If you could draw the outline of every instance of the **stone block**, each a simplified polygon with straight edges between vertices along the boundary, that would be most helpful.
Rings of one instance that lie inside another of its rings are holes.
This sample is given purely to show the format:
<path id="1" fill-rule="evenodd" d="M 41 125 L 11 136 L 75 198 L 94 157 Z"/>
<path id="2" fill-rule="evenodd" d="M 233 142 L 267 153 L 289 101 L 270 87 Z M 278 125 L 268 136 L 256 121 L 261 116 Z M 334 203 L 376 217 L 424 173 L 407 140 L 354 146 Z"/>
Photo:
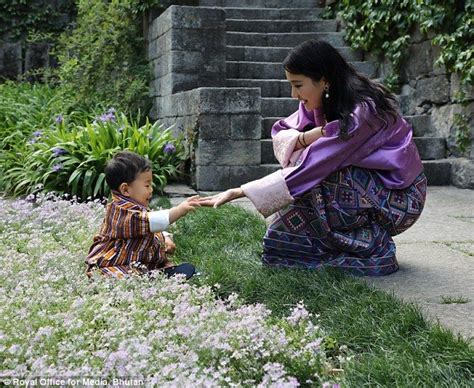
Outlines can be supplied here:
<path id="1" fill-rule="evenodd" d="M 29 43 L 26 49 L 25 58 L 25 72 L 31 70 L 49 67 L 49 52 L 52 45 L 47 43 Z"/>
<path id="2" fill-rule="evenodd" d="M 420 79 L 419 79 L 416 84 L 415 98 L 417 107 L 427 103 L 443 104 L 449 101 L 450 86 L 447 77 L 444 75 L 438 75 L 436 76 Z"/>
<path id="3" fill-rule="evenodd" d="M 260 89 L 256 88 L 235 88 L 231 89 L 223 88 L 199 88 L 200 96 L 200 104 L 199 111 L 202 113 L 260 113 Z"/>
<path id="4" fill-rule="evenodd" d="M 427 178 L 428 185 L 449 185 L 451 181 L 451 162 L 447 159 L 442 160 L 423 161 L 424 172 Z"/>
<path id="5" fill-rule="evenodd" d="M 462 188 L 469 189 L 474 189 L 474 161 L 469 159 L 464 158 L 460 158 L 451 164 L 451 183 L 455 186 Z"/>
<path id="6" fill-rule="evenodd" d="M 413 139 L 418 149 L 421 159 L 425 160 L 429 160 L 442 159 L 446 157 L 446 143 L 445 138 L 431 137 L 414 137 Z"/>
<path id="7" fill-rule="evenodd" d="M 156 19 L 151 24 L 149 32 L 149 41 L 166 34 L 172 29 L 183 29 L 218 30 L 225 30 L 225 14 L 224 10 L 215 8 L 209 8 L 172 5 Z"/>
<path id="8" fill-rule="evenodd" d="M 261 115 L 257 114 L 240 114 L 236 115 L 230 115 L 230 126 L 231 138 L 238 140 L 252 139 L 256 140 L 261 138 L 262 128 L 262 120 Z"/>
<path id="9" fill-rule="evenodd" d="M 170 103 L 171 108 L 175 115 L 180 116 L 193 115 L 197 115 L 199 112 L 199 91 L 196 89 L 194 89 L 189 91 L 178 93 L 168 96 Z"/>
<path id="10" fill-rule="evenodd" d="M 431 118 L 433 131 L 434 135 L 447 138 L 450 136 L 451 130 L 454 124 L 454 115 L 462 112 L 462 106 L 459 104 L 453 104 L 437 107 L 433 107 L 431 113 Z"/>
<path id="11" fill-rule="evenodd" d="M 196 172 L 195 183 L 198 190 L 219 191 L 242 186 L 241 185 L 260 178 L 277 170 L 273 167 L 268 168 L 265 166 L 196 166 Z"/>
<path id="12" fill-rule="evenodd" d="M 22 50 L 21 43 L 4 43 L 0 45 L 0 75 L 6 78 L 10 78 L 11 79 L 15 78 L 22 73 Z"/>
<path id="13" fill-rule="evenodd" d="M 197 116 L 195 115 L 189 115 L 185 116 L 179 116 L 174 119 L 174 123 L 171 125 L 173 125 L 172 132 L 174 136 L 178 136 L 183 134 L 187 134 L 191 132 L 195 132 L 197 125 Z"/>
<path id="14" fill-rule="evenodd" d="M 431 117 L 428 115 L 407 115 L 403 116 L 413 129 L 413 136 L 418 137 L 428 136 L 432 136 L 432 132 Z"/>
<path id="15" fill-rule="evenodd" d="M 224 114 L 202 114 L 198 116 L 197 130 L 199 134 L 199 138 L 203 140 L 222 139 L 229 139 L 231 134 L 231 122 L 230 115 Z"/>
<path id="16" fill-rule="evenodd" d="M 471 84 L 467 84 L 465 85 L 461 84 L 459 75 L 456 73 L 452 73 L 450 79 L 451 83 L 450 84 L 450 96 L 452 101 L 458 100 L 462 96 L 466 100 L 474 100 L 474 86 Z"/>
<path id="17" fill-rule="evenodd" d="M 213 52 L 221 52 L 225 54 L 226 37 L 224 31 L 215 29 L 211 30 L 195 29 L 172 29 L 170 33 L 171 41 L 171 50 Z"/>
<path id="18" fill-rule="evenodd" d="M 408 80 L 415 79 L 421 76 L 427 75 L 433 72 L 433 65 L 436 58 L 437 52 L 434 48 L 429 40 L 425 40 L 418 43 L 413 43 L 408 46 L 405 64 L 401 67 L 403 77 Z"/>
<path id="19" fill-rule="evenodd" d="M 198 190 L 203 190 L 218 191 L 227 189 L 232 187 L 229 180 L 230 166 L 212 166 L 197 166 L 195 174 L 195 185 Z"/>
<path id="20" fill-rule="evenodd" d="M 260 164 L 260 141 L 256 140 L 242 140 L 238 141 L 218 140 L 207 140 L 199 139 L 196 151 L 196 165 L 224 165 L 228 166 L 235 165 L 256 165 Z"/>

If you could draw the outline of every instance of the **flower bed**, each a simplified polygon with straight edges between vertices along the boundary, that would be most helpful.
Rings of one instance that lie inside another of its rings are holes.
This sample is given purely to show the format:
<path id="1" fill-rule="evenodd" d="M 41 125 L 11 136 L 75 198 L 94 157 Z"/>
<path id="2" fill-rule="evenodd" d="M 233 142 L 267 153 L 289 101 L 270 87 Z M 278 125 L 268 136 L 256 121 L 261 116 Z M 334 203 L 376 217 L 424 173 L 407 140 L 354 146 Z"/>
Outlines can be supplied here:
<path id="1" fill-rule="evenodd" d="M 98 277 L 90 282 L 85 275 L 84 258 L 92 237 L 102 218 L 103 207 L 97 202 L 81 203 L 51 198 L 47 200 L 41 196 L 29 202 L 22 200 L 12 201 L 0 199 L 0 279 L 2 286 L 0 297 L 0 328 L 1 376 L 30 378 L 41 376 L 69 378 L 86 376 L 97 379 L 132 378 L 162 386 L 223 386 L 265 386 L 332 385 L 334 368 L 324 349 L 325 334 L 301 303 L 295 306 L 288 317 L 277 318 L 262 304 L 245 305 L 234 293 L 224 300 L 216 298 L 212 287 L 185 282 L 181 279 L 166 279 L 158 272 L 150 278 L 134 277 L 122 282 Z"/>

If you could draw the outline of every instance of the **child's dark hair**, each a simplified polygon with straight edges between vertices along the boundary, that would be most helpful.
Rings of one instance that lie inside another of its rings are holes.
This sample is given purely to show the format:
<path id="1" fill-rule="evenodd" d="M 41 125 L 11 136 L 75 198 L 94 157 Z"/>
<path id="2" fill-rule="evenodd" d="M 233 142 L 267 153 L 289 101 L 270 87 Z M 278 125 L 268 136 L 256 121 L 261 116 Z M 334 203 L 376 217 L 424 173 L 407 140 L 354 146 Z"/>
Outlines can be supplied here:
<path id="1" fill-rule="evenodd" d="M 328 98 L 323 98 L 323 108 L 327 122 L 335 120 L 341 120 L 341 138 L 347 138 L 347 129 L 349 125 L 350 115 L 358 103 L 364 102 L 369 103 L 372 99 L 376 112 L 385 123 L 387 128 L 387 120 L 390 116 L 395 121 L 397 117 L 396 99 L 393 94 L 384 86 L 371 80 L 358 72 L 349 64 L 333 46 L 324 41 L 313 39 L 304 42 L 292 49 L 283 62 L 284 69 L 293 74 L 302 74 L 318 82 L 324 77 L 329 84 Z"/>
<path id="2" fill-rule="evenodd" d="M 120 185 L 123 183 L 129 184 L 134 181 L 139 173 L 151 170 L 151 164 L 149 160 L 131 151 L 119 151 L 112 159 L 107 162 L 105 169 L 105 179 L 111 190 L 118 190 Z"/>

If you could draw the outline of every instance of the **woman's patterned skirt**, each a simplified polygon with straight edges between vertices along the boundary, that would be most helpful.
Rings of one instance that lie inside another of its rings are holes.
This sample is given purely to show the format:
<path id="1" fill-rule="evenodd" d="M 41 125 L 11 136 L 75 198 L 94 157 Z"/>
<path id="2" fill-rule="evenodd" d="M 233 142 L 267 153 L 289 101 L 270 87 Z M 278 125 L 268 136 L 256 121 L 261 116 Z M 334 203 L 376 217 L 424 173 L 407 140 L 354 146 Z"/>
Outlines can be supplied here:
<path id="1" fill-rule="evenodd" d="M 268 229 L 264 238 L 264 252 L 262 258 L 263 263 L 270 266 L 297 267 L 316 269 L 324 267 L 335 267 L 356 275 L 381 276 L 395 272 L 398 268 L 395 243 L 391 237 L 403 232 L 416 222 L 422 211 L 425 204 L 427 181 L 425 176 L 422 172 L 408 188 L 400 190 L 392 190 L 385 188 L 377 174 L 373 171 L 352 166 L 331 174 L 324 181 L 302 197 L 296 199 L 294 203 L 278 213 Z"/>

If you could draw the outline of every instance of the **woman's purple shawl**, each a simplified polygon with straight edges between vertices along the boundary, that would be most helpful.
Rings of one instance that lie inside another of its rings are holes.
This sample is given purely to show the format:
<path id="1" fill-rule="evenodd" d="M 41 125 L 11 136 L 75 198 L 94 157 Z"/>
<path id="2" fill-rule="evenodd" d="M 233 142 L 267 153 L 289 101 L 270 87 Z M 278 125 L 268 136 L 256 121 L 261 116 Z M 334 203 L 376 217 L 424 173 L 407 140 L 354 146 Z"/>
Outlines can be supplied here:
<path id="1" fill-rule="evenodd" d="M 290 193 L 294 197 L 300 196 L 322 181 L 333 172 L 351 165 L 374 170 L 381 178 L 386 188 L 393 189 L 402 189 L 408 187 L 423 170 L 422 163 L 415 144 L 412 139 L 412 128 L 400 115 L 394 123 L 392 118 L 384 129 L 384 123 L 377 115 L 373 107 L 366 103 L 362 103 L 357 105 L 353 113 L 351 122 L 348 127 L 349 139 L 343 140 L 338 137 L 339 131 L 339 119 L 328 123 L 325 127 L 326 136 L 319 139 L 306 148 L 300 158 L 301 163 L 294 167 L 283 168 L 283 174 Z M 272 128 L 272 138 L 280 132 L 291 128 L 301 131 L 309 125 L 313 128 L 325 124 L 324 114 L 320 108 L 308 113 L 301 102 L 299 110 L 288 117 L 275 123 Z"/>

